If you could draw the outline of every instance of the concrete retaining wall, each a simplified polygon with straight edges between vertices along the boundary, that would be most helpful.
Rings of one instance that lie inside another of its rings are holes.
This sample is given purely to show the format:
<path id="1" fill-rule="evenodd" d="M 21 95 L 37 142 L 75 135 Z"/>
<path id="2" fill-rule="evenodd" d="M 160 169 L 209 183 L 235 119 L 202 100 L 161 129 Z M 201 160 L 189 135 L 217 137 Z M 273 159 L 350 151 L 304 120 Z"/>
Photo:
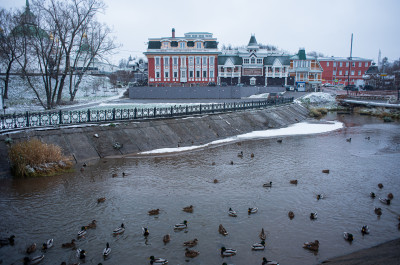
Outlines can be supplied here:
<path id="1" fill-rule="evenodd" d="M 74 156 L 78 164 L 94 159 L 131 154 L 161 148 L 168 148 L 180 146 L 186 146 L 204 144 L 212 141 L 253 131 L 284 127 L 306 119 L 308 115 L 308 110 L 300 105 L 296 104 L 290 104 L 282 106 L 272 107 L 267 109 L 235 112 L 192 117 L 188 118 L 146 120 L 138 122 L 134 121 L 118 123 L 116 127 L 98 125 L 87 127 L 57 128 L 45 130 L 28 130 L 0 136 L 0 157 L 7 158 L 8 147 L 3 139 L 9 137 L 16 141 L 36 137 L 47 143 L 53 143 L 61 146 L 65 154 Z M 6 158 L 0 160 L 0 175 L 9 174 L 9 164 Z M 118 150 L 113 147 L 116 141 L 124 146 Z M 93 136 L 98 133 L 98 138 Z"/>

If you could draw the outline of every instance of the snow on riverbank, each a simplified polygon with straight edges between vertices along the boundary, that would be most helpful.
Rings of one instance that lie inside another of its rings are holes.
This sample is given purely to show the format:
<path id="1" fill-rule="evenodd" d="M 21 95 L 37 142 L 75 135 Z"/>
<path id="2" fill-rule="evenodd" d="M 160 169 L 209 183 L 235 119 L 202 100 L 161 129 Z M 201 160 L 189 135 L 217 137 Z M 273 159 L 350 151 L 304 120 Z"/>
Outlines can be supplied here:
<path id="1" fill-rule="evenodd" d="M 255 131 L 248 133 L 231 137 L 224 139 L 214 141 L 203 145 L 195 146 L 182 147 L 172 148 L 165 148 L 148 151 L 139 153 L 140 154 L 160 154 L 167 153 L 188 151 L 203 148 L 210 146 L 215 145 L 237 141 L 255 139 L 285 136 L 297 135 L 316 134 L 323 133 L 340 129 L 343 127 L 343 123 L 336 121 L 332 122 L 322 123 L 315 123 L 303 122 L 291 125 L 285 128 L 264 130 L 262 131 Z"/>
<path id="2" fill-rule="evenodd" d="M 310 105 L 314 107 L 324 107 L 330 109 L 336 109 L 338 106 L 336 100 L 336 94 L 332 93 L 318 92 L 314 92 L 312 93 L 306 94 L 306 95 L 302 97 L 295 100 L 294 102 L 297 103 L 302 104 L 307 106 Z"/>

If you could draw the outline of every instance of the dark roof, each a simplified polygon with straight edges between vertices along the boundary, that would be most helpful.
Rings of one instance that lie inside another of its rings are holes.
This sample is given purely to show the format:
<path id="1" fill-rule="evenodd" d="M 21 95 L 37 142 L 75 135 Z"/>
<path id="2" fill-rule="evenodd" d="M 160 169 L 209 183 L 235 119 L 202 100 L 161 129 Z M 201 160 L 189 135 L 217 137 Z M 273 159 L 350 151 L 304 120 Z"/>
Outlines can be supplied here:
<path id="1" fill-rule="evenodd" d="M 258 44 L 254 35 L 252 35 L 249 42 L 248 46 L 258 46 Z"/>
<path id="2" fill-rule="evenodd" d="M 219 55 L 218 58 L 218 65 L 224 65 L 226 61 L 230 58 L 234 65 L 242 65 L 243 61 L 241 57 L 237 56 L 229 55 Z"/>
<path id="3" fill-rule="evenodd" d="M 149 41 L 148 44 L 148 49 L 160 49 L 161 47 L 161 42 L 159 41 Z"/>
<path id="4" fill-rule="evenodd" d="M 214 49 L 218 48 L 218 42 L 216 41 L 205 41 L 204 43 L 204 47 L 207 48 L 216 48 Z"/>
<path id="5" fill-rule="evenodd" d="M 379 71 L 378 66 L 374 65 L 371 65 L 365 73 L 366 74 L 379 74 Z"/>
<path id="6" fill-rule="evenodd" d="M 299 60 L 306 60 L 306 56 L 305 49 L 299 49 L 299 50 L 298 54 Z"/>
<path id="7" fill-rule="evenodd" d="M 290 56 L 288 55 L 284 56 L 268 56 L 264 58 L 264 65 L 273 65 L 275 59 L 279 59 L 283 66 L 284 65 L 290 65 Z"/>

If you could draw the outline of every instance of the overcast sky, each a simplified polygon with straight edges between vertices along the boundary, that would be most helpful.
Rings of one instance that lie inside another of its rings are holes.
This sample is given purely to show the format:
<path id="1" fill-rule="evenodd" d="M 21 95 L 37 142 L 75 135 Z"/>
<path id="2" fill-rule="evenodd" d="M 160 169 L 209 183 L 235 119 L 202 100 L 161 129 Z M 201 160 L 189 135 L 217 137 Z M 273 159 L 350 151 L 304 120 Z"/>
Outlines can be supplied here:
<path id="1" fill-rule="evenodd" d="M 98 18 L 113 28 L 116 39 L 122 46 L 112 60 L 115 64 L 122 58 L 126 58 L 130 55 L 144 57 L 148 38 L 165 37 L 171 35 L 171 29 L 175 28 L 177 36 L 183 36 L 185 32 L 198 31 L 212 32 L 219 42 L 219 47 L 230 44 L 234 46 L 247 45 L 251 34 L 255 34 L 258 43 L 271 44 L 292 54 L 297 53 L 299 47 L 304 47 L 306 52 L 315 51 L 322 53 L 326 56 L 348 57 L 350 53 L 351 34 L 353 33 L 353 57 L 360 57 L 372 59 L 377 62 L 379 49 L 381 49 L 382 57 L 388 57 L 390 62 L 400 58 L 400 0 L 394 0 L 247 0 L 202 0 L 198 1 L 186 0 L 103 0 L 108 7 L 105 14 Z M 0 6 L 7 8 L 17 8 L 25 6 L 25 0 L 1 0 Z"/>

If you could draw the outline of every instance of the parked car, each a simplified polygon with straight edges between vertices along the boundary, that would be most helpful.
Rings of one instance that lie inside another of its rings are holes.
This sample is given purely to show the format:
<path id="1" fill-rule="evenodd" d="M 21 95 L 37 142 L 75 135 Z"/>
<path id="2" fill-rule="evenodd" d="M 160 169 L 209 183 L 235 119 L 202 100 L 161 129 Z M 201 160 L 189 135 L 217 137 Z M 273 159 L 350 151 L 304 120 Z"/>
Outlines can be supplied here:
<path id="1" fill-rule="evenodd" d="M 354 91 L 358 91 L 358 88 L 354 85 L 347 85 L 347 87 L 346 85 L 344 89 L 347 90 Z"/>
<path id="2" fill-rule="evenodd" d="M 286 91 L 294 91 L 295 90 L 293 86 L 286 85 L 286 87 L 285 85 Z"/>

